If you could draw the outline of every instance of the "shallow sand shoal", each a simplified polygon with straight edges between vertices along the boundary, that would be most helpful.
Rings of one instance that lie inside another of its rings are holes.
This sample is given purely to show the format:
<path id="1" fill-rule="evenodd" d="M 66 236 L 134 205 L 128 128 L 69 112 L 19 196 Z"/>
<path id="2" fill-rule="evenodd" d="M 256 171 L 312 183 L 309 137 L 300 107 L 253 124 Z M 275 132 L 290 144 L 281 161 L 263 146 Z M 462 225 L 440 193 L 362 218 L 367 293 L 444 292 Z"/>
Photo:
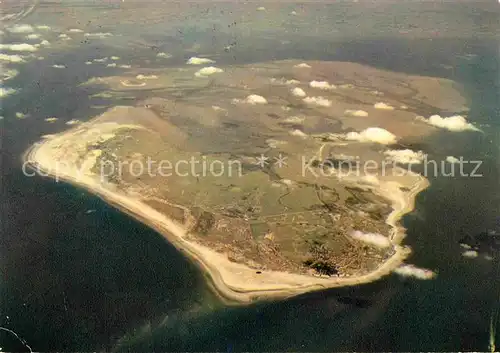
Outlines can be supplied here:
<path id="1" fill-rule="evenodd" d="M 335 287 L 356 285 L 374 281 L 389 274 L 403 262 L 410 252 L 408 248 L 399 245 L 404 230 L 398 226 L 398 220 L 406 213 L 413 209 L 415 196 L 429 185 L 425 178 L 421 178 L 402 199 L 392 200 L 395 208 L 386 222 L 395 228 L 391 239 L 396 245 L 394 254 L 375 270 L 367 274 L 355 277 L 326 278 L 274 271 L 263 271 L 259 273 L 249 267 L 229 261 L 226 256 L 199 244 L 186 240 L 185 235 L 187 231 L 184 227 L 132 196 L 115 190 L 112 186 L 101 183 L 97 176 L 83 172 L 75 165 L 59 160 L 55 152 L 63 141 L 70 141 L 78 136 L 79 130 L 76 128 L 36 144 L 23 157 L 33 168 L 50 176 L 84 188 L 117 208 L 126 212 L 156 230 L 181 251 L 186 253 L 205 271 L 209 274 L 215 291 L 224 299 L 229 302 L 247 303 L 257 300 L 289 297 L 307 292 Z"/>

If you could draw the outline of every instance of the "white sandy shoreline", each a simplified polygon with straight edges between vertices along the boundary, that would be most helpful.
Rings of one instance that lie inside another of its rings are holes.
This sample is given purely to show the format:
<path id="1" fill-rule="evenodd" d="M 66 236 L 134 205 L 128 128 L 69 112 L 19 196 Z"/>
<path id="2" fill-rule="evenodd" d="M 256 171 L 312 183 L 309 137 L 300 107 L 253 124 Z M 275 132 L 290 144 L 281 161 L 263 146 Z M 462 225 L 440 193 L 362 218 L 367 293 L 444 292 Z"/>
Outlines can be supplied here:
<path id="1" fill-rule="evenodd" d="M 185 253 L 201 267 L 211 277 L 211 284 L 216 292 L 228 303 L 247 303 L 258 300 L 289 297 L 312 291 L 336 287 L 357 285 L 375 281 L 389 274 L 403 262 L 411 252 L 409 248 L 399 245 L 404 235 L 404 229 L 398 223 L 402 216 L 414 209 L 415 199 L 417 194 L 428 187 L 429 183 L 426 178 L 421 177 L 411 190 L 405 194 L 406 199 L 388 216 L 387 223 L 393 227 L 391 238 L 395 246 L 395 253 L 375 270 L 367 274 L 355 277 L 331 278 L 316 277 L 273 271 L 263 271 L 258 275 L 254 269 L 229 261 L 226 256 L 199 244 L 191 242 L 185 239 L 186 229 L 182 226 L 141 201 L 122 192 L 116 192 L 106 187 L 93 177 L 86 175 L 80 175 L 74 170 L 67 169 L 63 171 L 51 168 L 51 163 L 55 163 L 52 155 L 43 149 L 54 140 L 70 137 L 72 130 L 67 130 L 53 139 L 43 141 L 32 146 L 24 155 L 24 160 L 33 168 L 47 175 L 83 188 L 94 194 L 120 210 L 124 211 L 133 217 L 157 231 L 177 248 Z"/>

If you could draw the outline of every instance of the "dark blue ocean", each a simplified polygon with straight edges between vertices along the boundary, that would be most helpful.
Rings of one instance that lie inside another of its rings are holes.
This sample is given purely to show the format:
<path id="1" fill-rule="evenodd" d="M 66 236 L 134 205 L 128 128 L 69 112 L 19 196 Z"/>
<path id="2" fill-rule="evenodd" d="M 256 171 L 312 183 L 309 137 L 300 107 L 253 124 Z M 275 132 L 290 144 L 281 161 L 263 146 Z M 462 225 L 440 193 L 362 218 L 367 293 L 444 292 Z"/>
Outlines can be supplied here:
<path id="1" fill-rule="evenodd" d="M 158 351 L 439 351 L 488 350 L 491 315 L 500 305 L 500 253 L 492 261 L 482 258 L 468 259 L 461 256 L 460 238 L 500 226 L 500 42 L 490 39 L 411 39 L 386 37 L 343 41 L 337 39 L 333 50 L 326 37 L 306 43 L 296 41 L 290 36 L 291 44 L 284 47 L 268 39 L 268 50 L 241 51 L 218 58 L 218 65 L 290 58 L 352 61 L 403 72 L 450 78 L 462 84 L 470 107 L 469 120 L 483 128 L 484 134 L 472 132 L 454 133 L 440 131 L 425 141 L 426 151 L 436 160 L 451 155 L 482 161 L 480 178 L 451 177 L 431 177 L 431 187 L 418 196 L 416 209 L 403 219 L 409 233 L 405 241 L 414 250 L 409 262 L 438 272 L 436 280 L 420 281 L 390 276 L 371 284 L 310 294 L 284 301 L 226 308 L 210 292 L 203 274 L 158 234 L 81 189 L 40 177 L 25 177 L 22 172 L 21 154 L 42 135 L 66 129 L 64 122 L 73 119 L 87 120 L 101 112 L 110 102 L 91 100 L 88 96 L 99 91 L 78 85 L 92 77 L 105 74 L 102 67 L 82 65 L 86 58 L 96 57 L 95 47 L 50 53 L 44 60 L 27 62 L 8 86 L 23 90 L 2 100 L 1 129 L 1 245 L 0 326 L 13 331 L 27 343 L 23 345 L 11 332 L 0 331 L 0 346 L 5 351 L 27 350 L 26 344 L 36 351 L 93 351 L 97 350 Z M 98 54 L 133 58 L 138 52 L 100 46 Z M 49 66 L 57 62 L 67 63 L 68 69 L 55 72 Z M 60 117 L 55 125 L 47 124 L 43 119 L 48 116 Z M 14 114 L 19 111 L 31 114 L 28 119 L 15 119 Z"/>

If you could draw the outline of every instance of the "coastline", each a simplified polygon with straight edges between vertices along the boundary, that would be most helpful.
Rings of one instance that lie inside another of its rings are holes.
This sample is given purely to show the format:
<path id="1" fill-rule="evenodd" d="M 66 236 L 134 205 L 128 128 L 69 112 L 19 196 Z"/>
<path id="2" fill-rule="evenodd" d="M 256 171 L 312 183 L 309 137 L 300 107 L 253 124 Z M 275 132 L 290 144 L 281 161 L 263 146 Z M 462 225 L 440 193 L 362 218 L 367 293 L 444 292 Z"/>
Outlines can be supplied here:
<path id="1" fill-rule="evenodd" d="M 24 161 L 33 169 L 55 179 L 60 180 L 84 189 L 95 195 L 114 207 L 124 212 L 158 232 L 168 241 L 194 261 L 210 279 L 209 284 L 223 301 L 229 304 L 243 304 L 261 300 L 282 299 L 313 291 L 322 290 L 330 288 L 357 285 L 375 281 L 389 274 L 405 260 L 411 252 L 410 248 L 400 245 L 406 231 L 399 222 L 404 215 L 414 209 L 416 196 L 430 185 L 428 180 L 421 176 L 416 184 L 404 195 L 404 199 L 390 199 L 393 203 L 393 210 L 385 222 L 393 228 L 390 237 L 395 249 L 394 254 L 372 272 L 355 277 L 332 278 L 314 277 L 305 275 L 274 271 L 267 271 L 257 274 L 255 270 L 240 264 L 229 261 L 225 256 L 199 244 L 185 240 L 186 228 L 137 199 L 124 193 L 111 190 L 90 175 L 81 175 L 74 169 L 68 168 L 64 171 L 51 169 L 52 156 L 43 149 L 54 140 L 63 139 L 74 130 L 72 129 L 56 135 L 53 139 L 48 139 L 33 145 L 23 156 Z"/>
<path id="2" fill-rule="evenodd" d="M 402 205 L 399 209 L 394 207 L 393 210 L 386 219 L 386 223 L 392 227 L 390 238 L 393 243 L 400 244 L 406 235 L 406 229 L 400 224 L 400 220 L 407 214 L 413 211 L 415 207 L 416 198 L 418 194 L 427 189 L 430 185 L 429 180 L 423 176 L 417 173 L 413 173 L 413 175 L 418 176 L 418 181 L 405 195 L 405 200 L 392 200 L 395 201 L 400 201 Z M 385 196 L 387 199 L 387 194 Z M 384 196 L 382 193 L 381 196 Z"/>

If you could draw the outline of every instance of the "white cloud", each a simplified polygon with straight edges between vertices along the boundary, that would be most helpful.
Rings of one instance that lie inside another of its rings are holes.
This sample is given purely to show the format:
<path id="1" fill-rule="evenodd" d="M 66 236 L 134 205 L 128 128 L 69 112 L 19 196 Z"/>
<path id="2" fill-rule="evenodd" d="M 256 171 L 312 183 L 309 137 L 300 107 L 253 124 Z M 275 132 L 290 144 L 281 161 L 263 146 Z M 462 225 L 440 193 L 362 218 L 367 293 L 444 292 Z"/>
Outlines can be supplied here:
<path id="1" fill-rule="evenodd" d="M 83 31 L 83 30 L 75 28 L 72 28 L 68 30 L 68 32 L 75 33 L 82 33 Z"/>
<path id="2" fill-rule="evenodd" d="M 111 63 L 107 64 L 107 67 L 115 67 L 118 65 L 115 63 Z"/>
<path id="3" fill-rule="evenodd" d="M 92 65 L 92 62 L 90 61 L 86 61 L 85 64 L 88 65 Z"/>
<path id="4" fill-rule="evenodd" d="M 331 101 L 323 97 L 319 96 L 317 97 L 305 97 L 303 100 L 306 104 L 315 105 L 323 107 L 330 107 L 332 103 Z"/>
<path id="5" fill-rule="evenodd" d="M 197 71 L 195 74 L 196 77 L 205 77 L 216 73 L 220 73 L 224 72 L 222 69 L 211 66 L 209 67 L 205 67 Z"/>
<path id="6" fill-rule="evenodd" d="M 24 51 L 33 52 L 39 50 L 34 45 L 23 43 L 19 44 L 0 44 L 0 50 L 20 51 Z"/>
<path id="7" fill-rule="evenodd" d="M 207 58 L 191 57 L 186 63 L 186 64 L 195 65 L 199 65 L 206 64 L 215 63 L 215 61 Z"/>
<path id="8" fill-rule="evenodd" d="M 392 246 L 391 242 L 388 237 L 385 236 L 377 233 L 364 233 L 360 231 L 355 231 L 350 235 L 355 239 L 371 245 L 381 248 L 386 248 Z"/>
<path id="9" fill-rule="evenodd" d="M 1 53 L 0 54 L 0 61 L 3 61 L 15 63 L 24 62 L 24 60 L 22 56 L 18 55 L 9 55 Z"/>
<path id="10" fill-rule="evenodd" d="M 34 28 L 30 25 L 25 24 L 21 24 L 19 25 L 15 25 L 9 28 L 7 28 L 8 31 L 12 33 L 30 33 L 34 32 Z"/>
<path id="11" fill-rule="evenodd" d="M 0 97 L 2 97 L 2 98 L 15 93 L 18 91 L 16 90 L 11 88 L 5 87 L 7 88 L 1 87 L 0 88 Z"/>
<path id="12" fill-rule="evenodd" d="M 266 104 L 268 103 L 266 99 L 264 97 L 257 95 L 253 94 L 248 96 L 243 100 L 235 98 L 232 101 L 233 104 L 244 103 L 255 105 L 259 104 L 261 105 Z"/>
<path id="13" fill-rule="evenodd" d="M 25 38 L 29 40 L 39 39 L 40 37 L 40 35 L 38 34 L 33 33 L 28 35 Z"/>
<path id="14" fill-rule="evenodd" d="M 469 258 L 474 258 L 478 257 L 478 252 L 473 250 L 469 250 L 462 253 L 463 258 L 464 257 Z"/>
<path id="15" fill-rule="evenodd" d="M 307 134 L 302 131 L 298 129 L 294 129 L 296 130 L 290 131 L 290 134 L 293 136 L 295 136 L 303 138 L 307 137 Z"/>
<path id="16" fill-rule="evenodd" d="M 35 27 L 40 30 L 49 30 L 52 28 L 46 25 L 39 25 Z"/>
<path id="17" fill-rule="evenodd" d="M 310 87 L 319 89 L 326 90 L 336 89 L 336 86 L 329 83 L 330 82 L 324 81 L 318 81 L 314 80 L 309 83 Z"/>
<path id="18" fill-rule="evenodd" d="M 391 106 L 387 104 L 382 102 L 379 102 L 374 104 L 374 108 L 378 109 L 387 110 L 394 110 L 394 107 Z"/>
<path id="19" fill-rule="evenodd" d="M 267 9 L 264 7 L 258 7 L 257 10 L 260 11 L 264 11 Z"/>
<path id="20" fill-rule="evenodd" d="M 355 132 L 351 132 L 346 135 L 346 139 L 349 140 L 364 142 L 373 142 L 383 144 L 390 144 L 394 143 L 398 140 L 395 135 L 384 129 L 376 127 L 371 127 L 366 129 L 359 133 Z"/>
<path id="21" fill-rule="evenodd" d="M 422 117 L 417 117 L 418 120 L 421 120 L 431 125 L 451 131 L 456 132 L 468 130 L 477 131 L 481 131 L 470 123 L 468 123 L 464 116 L 456 115 L 444 118 L 438 115 L 431 115 L 428 120 Z"/>
<path id="22" fill-rule="evenodd" d="M 46 46 L 50 45 L 50 42 L 46 40 L 44 40 L 39 44 Z"/>
<path id="23" fill-rule="evenodd" d="M 162 58 L 171 58 L 172 56 L 173 55 L 163 52 L 158 53 L 156 56 Z"/>
<path id="24" fill-rule="evenodd" d="M 72 38 L 70 37 L 64 33 L 63 33 L 58 36 L 58 37 L 64 40 L 69 40 Z"/>
<path id="25" fill-rule="evenodd" d="M 120 68 L 131 68 L 131 65 L 123 64 L 124 65 L 119 65 Z"/>
<path id="26" fill-rule="evenodd" d="M 106 62 L 108 59 L 108 57 L 103 57 L 105 58 L 95 59 L 92 61 L 96 62 Z"/>
<path id="27" fill-rule="evenodd" d="M 427 269 L 419 268 L 415 266 L 411 265 L 402 265 L 394 270 L 395 273 L 404 277 L 413 277 L 418 279 L 427 280 L 432 279 L 437 275 L 432 271 Z"/>
<path id="28" fill-rule="evenodd" d="M 278 79 L 277 79 L 273 77 L 270 80 L 271 83 L 285 84 L 288 85 L 295 85 L 300 84 L 300 81 L 295 79 L 285 80 L 284 78 Z"/>
<path id="29" fill-rule="evenodd" d="M 311 66 L 306 63 L 301 63 L 296 65 L 293 67 L 300 68 L 311 68 Z"/>
<path id="30" fill-rule="evenodd" d="M 393 161 L 398 163 L 405 164 L 419 164 L 428 156 L 421 151 L 416 152 L 409 149 L 403 150 L 388 150 L 383 153 Z"/>
<path id="31" fill-rule="evenodd" d="M 293 89 L 292 92 L 293 95 L 299 97 L 304 97 L 306 96 L 306 92 L 302 89 L 298 87 L 297 87 Z"/>
<path id="32" fill-rule="evenodd" d="M 344 114 L 347 115 L 359 117 L 367 117 L 368 115 L 369 114 L 365 111 L 361 110 L 345 110 Z"/>
<path id="33" fill-rule="evenodd" d="M 110 59 L 116 61 L 116 60 L 120 60 L 120 57 L 118 56 L 111 56 Z"/>
<path id="34" fill-rule="evenodd" d="M 109 32 L 98 32 L 96 33 L 85 33 L 84 36 L 89 37 L 104 38 L 108 37 L 113 36 L 113 34 Z"/>
<path id="35" fill-rule="evenodd" d="M 54 68 L 63 69 L 67 67 L 64 65 L 55 64 L 51 66 Z"/>
<path id="36" fill-rule="evenodd" d="M 249 104 L 267 104 L 267 102 L 266 98 L 263 97 L 258 95 L 253 94 L 246 97 L 245 102 Z"/>
<path id="37" fill-rule="evenodd" d="M 13 78 L 19 74 L 19 71 L 14 69 L 6 69 L 0 66 L 0 70 L 2 77 L 1 81 L 6 81 L 12 78 Z"/>
<path id="38" fill-rule="evenodd" d="M 452 163 L 459 163 L 460 161 L 459 159 L 453 156 L 447 156 L 446 159 L 447 162 Z"/>

